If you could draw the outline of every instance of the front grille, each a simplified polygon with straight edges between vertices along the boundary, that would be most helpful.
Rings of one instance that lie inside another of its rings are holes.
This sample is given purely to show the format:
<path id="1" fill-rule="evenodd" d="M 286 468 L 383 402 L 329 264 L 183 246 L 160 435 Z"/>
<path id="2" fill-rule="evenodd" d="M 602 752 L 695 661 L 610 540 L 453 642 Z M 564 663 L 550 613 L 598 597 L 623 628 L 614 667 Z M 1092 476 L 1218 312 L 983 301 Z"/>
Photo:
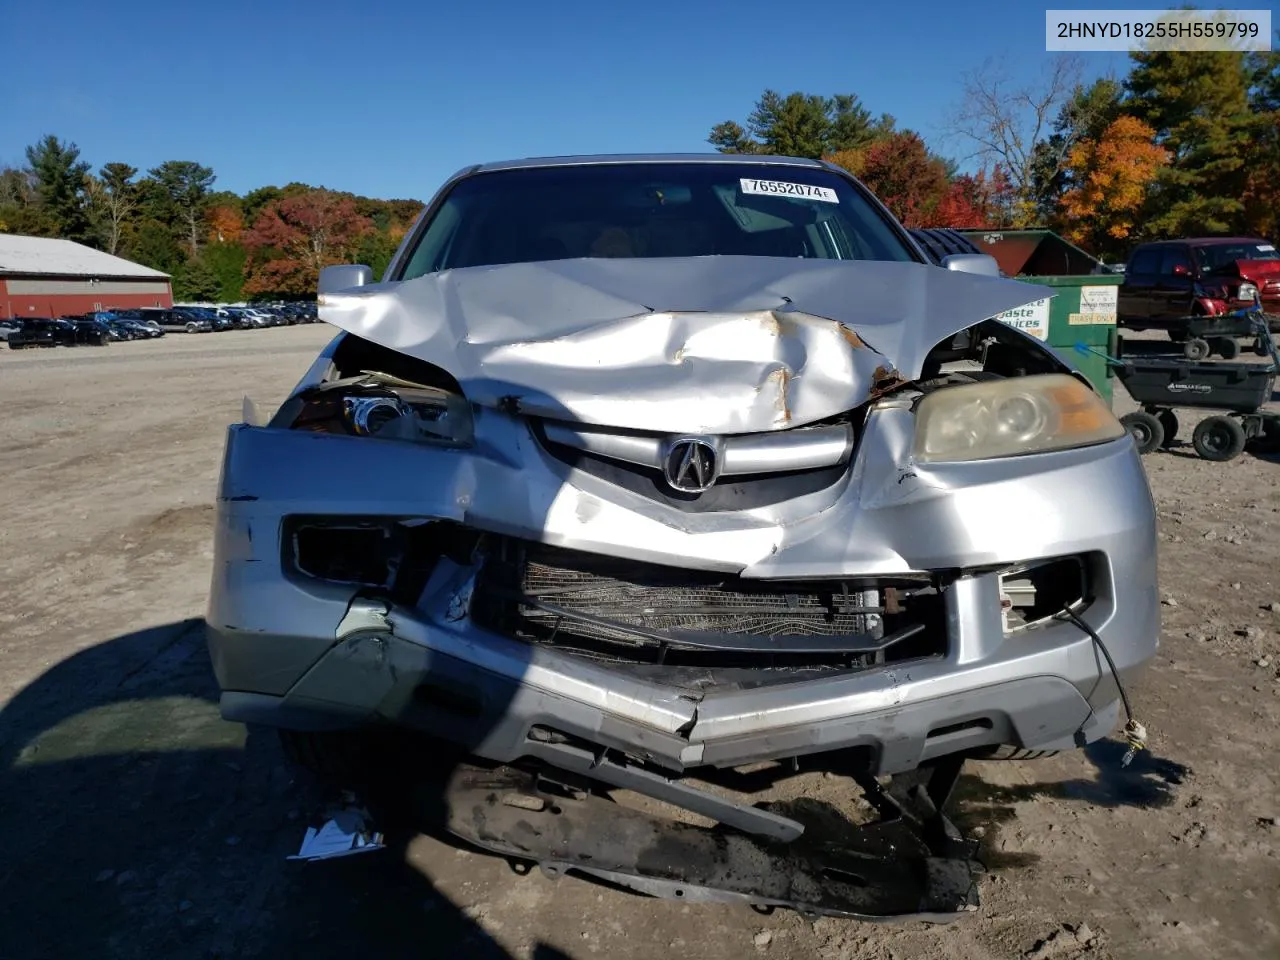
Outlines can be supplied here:
<path id="1" fill-rule="evenodd" d="M 723 477 L 707 491 L 700 493 L 683 493 L 670 488 L 658 470 L 564 446 L 549 439 L 541 422 L 531 421 L 532 431 L 542 449 L 557 461 L 633 493 L 685 513 L 709 513 L 757 509 L 775 505 L 834 487 L 849 471 L 854 458 L 826 467 L 762 474 Z"/>
<path id="2" fill-rule="evenodd" d="M 879 635 L 880 615 L 865 608 L 876 606 L 876 591 L 851 591 L 841 584 L 824 584 L 821 592 L 806 584 L 785 587 L 704 582 L 687 574 L 676 578 L 637 577 L 634 567 L 624 571 L 618 561 L 606 561 L 590 572 L 532 560 L 525 565 L 521 588 L 527 596 L 557 607 L 653 631 L 698 631 L 765 637 Z M 635 642 L 634 634 L 602 626 L 582 624 L 575 627 L 599 638 Z M 532 608 L 526 618 L 551 625 L 557 618 L 554 614 Z"/>
<path id="3" fill-rule="evenodd" d="M 661 663 L 751 664 L 761 660 L 865 666 L 894 658 L 900 640 L 919 650 L 921 642 L 937 643 L 940 633 L 924 642 L 922 626 L 894 606 L 894 614 L 887 613 L 882 585 L 848 581 L 821 580 L 798 582 L 750 581 L 730 576 L 648 564 L 506 539 L 490 552 L 476 587 L 471 614 L 485 626 L 524 640 L 564 647 L 598 658 Z"/>

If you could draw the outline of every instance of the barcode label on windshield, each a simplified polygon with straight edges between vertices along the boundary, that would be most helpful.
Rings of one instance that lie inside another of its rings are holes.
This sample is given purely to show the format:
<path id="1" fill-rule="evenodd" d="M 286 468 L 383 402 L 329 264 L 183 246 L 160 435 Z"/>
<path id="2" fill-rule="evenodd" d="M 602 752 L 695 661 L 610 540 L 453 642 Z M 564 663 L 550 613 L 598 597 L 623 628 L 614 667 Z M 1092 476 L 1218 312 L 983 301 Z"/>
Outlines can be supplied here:
<path id="1" fill-rule="evenodd" d="M 814 200 L 831 203 L 839 203 L 835 189 L 800 183 L 750 179 L 741 179 L 740 184 L 743 194 L 778 196 L 801 199 Z"/>

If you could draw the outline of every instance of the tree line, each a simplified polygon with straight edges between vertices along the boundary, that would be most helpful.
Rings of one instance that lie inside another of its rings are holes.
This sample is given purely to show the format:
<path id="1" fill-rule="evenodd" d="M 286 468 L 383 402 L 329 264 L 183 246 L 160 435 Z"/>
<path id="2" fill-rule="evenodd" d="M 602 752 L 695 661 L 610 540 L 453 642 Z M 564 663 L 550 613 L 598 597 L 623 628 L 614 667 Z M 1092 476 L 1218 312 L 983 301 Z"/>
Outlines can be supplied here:
<path id="1" fill-rule="evenodd" d="M 720 152 L 777 154 L 827 159 L 855 173 L 907 226 L 973 228 L 1049 227 L 1103 259 L 1122 259 L 1136 242 L 1189 235 L 1242 233 L 1275 239 L 1280 203 L 1280 53 L 1140 52 L 1131 55 L 1126 75 L 1082 83 L 1079 59 L 1056 57 L 1041 77 L 1029 84 L 1015 84 L 996 63 L 964 74 L 947 139 L 965 143 L 980 166 L 975 173 L 957 173 L 960 164 L 931 149 L 917 132 L 898 128 L 892 115 L 873 116 L 855 94 L 827 96 L 766 90 L 743 124 L 730 120 L 713 126 L 707 141 Z"/>
<path id="2" fill-rule="evenodd" d="M 176 300 L 235 302 L 247 298 L 306 298 L 314 295 L 320 267 L 333 263 L 356 261 L 369 264 L 379 275 L 423 204 L 414 200 L 380 200 L 298 183 L 262 187 L 242 195 L 213 189 L 217 179 L 212 169 L 193 161 L 167 161 L 143 174 L 130 164 L 109 161 L 94 172 L 75 144 L 49 134 L 25 150 L 26 165 L 0 169 L 0 232 L 70 239 L 172 274 Z"/>
<path id="3" fill-rule="evenodd" d="M 1079 61 L 1057 56 L 1037 82 L 1018 85 L 992 63 L 963 75 L 950 135 L 969 145 L 980 166 L 970 174 L 886 113 L 875 117 L 856 95 L 764 92 L 744 122 L 726 121 L 713 126 L 707 141 L 723 153 L 766 153 L 829 159 L 859 176 L 907 226 L 1002 228 L 1049 226 L 1103 259 L 1123 258 L 1138 241 L 1195 234 L 1238 233 L 1276 238 L 1280 201 L 1280 53 L 1146 52 L 1132 54 L 1127 75 L 1082 83 Z M 242 195 L 216 190 L 213 170 L 194 161 L 167 161 L 144 173 L 124 162 L 108 162 L 94 172 L 75 144 L 49 134 L 26 149 L 26 165 L 0 169 L 0 232 L 68 238 L 170 273 L 180 301 L 312 296 L 321 266 L 339 262 L 367 262 L 379 276 L 423 204 L 415 200 L 380 200 L 298 183 L 262 187 Z"/>

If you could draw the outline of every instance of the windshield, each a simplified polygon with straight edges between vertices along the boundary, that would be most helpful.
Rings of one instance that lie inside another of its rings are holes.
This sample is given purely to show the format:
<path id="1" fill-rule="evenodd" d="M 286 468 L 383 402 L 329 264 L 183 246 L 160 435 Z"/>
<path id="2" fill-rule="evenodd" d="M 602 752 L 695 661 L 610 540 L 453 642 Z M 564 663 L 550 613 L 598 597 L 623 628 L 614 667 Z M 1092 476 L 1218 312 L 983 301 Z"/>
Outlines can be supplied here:
<path id="1" fill-rule="evenodd" d="M 1236 261 L 1263 260 L 1280 259 L 1280 255 L 1272 244 L 1260 241 L 1209 245 L 1195 248 L 1197 259 L 1203 272 L 1216 272 L 1228 267 Z"/>
<path id="2" fill-rule="evenodd" d="M 735 255 L 853 260 L 916 261 L 916 257 L 886 219 L 853 184 L 828 170 L 798 166 L 728 163 L 621 163 L 496 171 L 463 179 L 452 189 L 423 232 L 399 280 L 453 268 L 583 257 L 679 257 Z"/>

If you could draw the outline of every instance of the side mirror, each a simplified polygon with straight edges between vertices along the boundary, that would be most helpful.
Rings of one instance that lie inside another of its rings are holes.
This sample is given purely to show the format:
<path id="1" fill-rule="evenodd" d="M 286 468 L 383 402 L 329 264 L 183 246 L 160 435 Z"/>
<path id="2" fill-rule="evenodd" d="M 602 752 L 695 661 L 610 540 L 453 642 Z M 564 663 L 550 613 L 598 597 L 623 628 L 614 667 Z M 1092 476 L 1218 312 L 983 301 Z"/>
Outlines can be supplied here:
<path id="1" fill-rule="evenodd" d="M 953 254 L 942 258 L 941 265 L 944 269 L 987 276 L 1000 277 L 998 264 L 994 257 L 984 254 Z"/>
<path id="2" fill-rule="evenodd" d="M 320 272 L 318 283 L 318 293 L 323 294 L 336 292 L 373 283 L 373 273 L 371 268 L 366 265 L 343 264 L 325 267 Z"/>
<path id="3" fill-rule="evenodd" d="M 1174 276 L 1184 277 L 1190 275 L 1190 269 L 1184 264 L 1180 263 L 1173 265 L 1172 272 Z"/>

